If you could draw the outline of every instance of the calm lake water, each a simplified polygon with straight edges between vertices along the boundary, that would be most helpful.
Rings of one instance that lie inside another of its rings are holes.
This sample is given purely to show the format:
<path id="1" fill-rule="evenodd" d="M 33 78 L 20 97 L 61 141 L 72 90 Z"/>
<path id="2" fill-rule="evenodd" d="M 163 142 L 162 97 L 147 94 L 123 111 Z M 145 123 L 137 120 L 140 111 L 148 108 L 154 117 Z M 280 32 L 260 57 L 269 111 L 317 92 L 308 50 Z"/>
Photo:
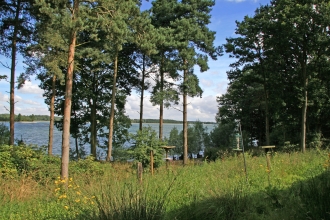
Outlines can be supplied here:
<path id="1" fill-rule="evenodd" d="M 22 140 L 27 144 L 35 144 L 39 146 L 48 145 L 49 126 L 49 122 L 15 122 L 15 139 Z M 61 155 L 61 150 L 62 132 L 58 130 L 55 126 L 54 129 L 53 153 L 53 154 L 57 155 Z M 164 124 L 164 137 L 169 137 L 170 132 L 172 128 L 176 127 L 180 132 L 182 129 L 182 124 Z M 129 129 L 129 133 L 136 133 L 139 127 L 139 123 L 133 123 Z M 158 132 L 159 124 L 155 123 L 145 123 L 144 126 L 149 126 L 153 129 Z M 215 124 L 206 124 L 203 126 L 207 128 L 209 132 L 214 129 Z M 75 141 L 72 137 L 69 144 L 72 149 L 75 147 Z M 0 122 L 3 123 L 9 127 L 9 122 Z M 85 149 L 88 150 L 89 146 Z"/>

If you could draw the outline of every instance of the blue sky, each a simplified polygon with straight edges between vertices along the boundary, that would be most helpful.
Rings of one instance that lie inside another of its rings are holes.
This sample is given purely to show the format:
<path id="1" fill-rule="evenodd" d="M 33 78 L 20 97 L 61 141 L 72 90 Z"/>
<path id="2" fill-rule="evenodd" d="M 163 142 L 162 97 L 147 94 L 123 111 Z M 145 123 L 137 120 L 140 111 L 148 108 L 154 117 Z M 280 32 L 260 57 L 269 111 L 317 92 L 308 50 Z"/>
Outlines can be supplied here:
<path id="1" fill-rule="evenodd" d="M 226 92 L 228 82 L 226 72 L 230 69 L 228 65 L 235 60 L 229 58 L 228 54 L 224 54 L 224 56 L 220 57 L 215 61 L 210 60 L 209 65 L 210 69 L 206 72 L 200 73 L 197 68 L 195 72 L 199 78 L 201 86 L 204 92 L 202 98 L 188 98 L 188 120 L 215 121 L 215 116 L 217 112 L 217 106 L 216 97 Z M 216 4 L 213 8 L 211 22 L 209 26 L 211 30 L 216 31 L 216 36 L 215 45 L 221 45 L 226 43 L 226 38 L 235 36 L 236 21 L 242 21 L 246 15 L 253 16 L 256 9 L 261 5 L 269 4 L 269 0 L 216 0 Z M 32 78 L 31 82 L 27 82 L 23 88 L 15 91 L 15 114 L 21 113 L 25 115 L 36 114 L 40 114 L 49 115 L 48 107 L 44 103 L 43 92 L 38 86 L 40 83 Z M 9 107 L 9 82 L 2 80 L 0 83 L 0 113 L 8 113 Z M 133 93 L 128 99 L 126 106 L 126 112 L 130 118 L 139 118 L 139 97 Z M 159 118 L 159 111 L 157 106 L 152 106 L 149 100 L 149 94 L 146 93 L 144 105 L 144 118 Z M 182 112 L 178 110 L 182 106 L 175 106 L 175 108 L 164 109 L 164 118 L 169 119 L 182 120 Z M 9 81 L 10 70 L 0 65 L 0 75 L 8 75 Z M 24 71 L 22 60 L 18 60 L 16 75 Z M 4 64 L 10 65 L 10 60 L 0 55 L 0 61 Z M 150 6 L 150 3 L 144 3 L 144 7 Z"/>

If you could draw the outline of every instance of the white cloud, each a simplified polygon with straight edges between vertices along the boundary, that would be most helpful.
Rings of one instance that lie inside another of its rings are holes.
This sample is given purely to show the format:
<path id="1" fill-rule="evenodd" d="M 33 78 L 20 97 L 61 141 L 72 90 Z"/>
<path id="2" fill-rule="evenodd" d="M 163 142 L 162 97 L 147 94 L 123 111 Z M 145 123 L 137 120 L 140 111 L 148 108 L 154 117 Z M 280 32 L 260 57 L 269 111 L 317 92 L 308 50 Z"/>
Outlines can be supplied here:
<path id="1" fill-rule="evenodd" d="M 217 94 L 217 96 L 222 94 L 226 93 L 228 85 L 228 82 L 226 81 L 221 81 L 222 82 L 218 82 L 216 85 L 215 89 L 212 90 Z"/>
<path id="2" fill-rule="evenodd" d="M 0 92 L 0 102 L 7 102 L 9 100 L 9 96 Z"/>
<path id="3" fill-rule="evenodd" d="M 212 80 L 202 79 L 201 78 L 200 82 L 203 87 L 210 87 L 214 85 L 213 81 Z"/>
<path id="4" fill-rule="evenodd" d="M 15 95 L 14 94 L 14 98 L 15 102 L 19 102 L 23 100 L 23 98 L 21 96 Z"/>
<path id="5" fill-rule="evenodd" d="M 22 103 L 30 105 L 40 105 L 40 103 L 32 100 L 23 100 Z"/>
<path id="6" fill-rule="evenodd" d="M 217 105 L 215 96 L 210 95 L 202 98 L 188 98 L 188 120 L 193 121 L 197 120 L 204 121 L 214 121 L 214 118 L 217 111 Z M 134 95 L 128 97 L 128 101 L 126 105 L 126 111 L 130 118 L 135 119 L 139 119 L 140 104 L 140 100 L 138 96 Z M 152 106 L 149 100 L 150 96 L 145 96 L 144 101 L 143 118 L 147 119 L 155 119 L 159 118 L 159 106 Z M 182 103 L 176 106 L 173 106 L 167 109 L 164 109 L 164 119 L 168 119 L 181 120 L 183 119 L 182 110 Z"/>
<path id="7" fill-rule="evenodd" d="M 36 114 L 41 115 L 48 115 L 49 113 L 48 109 L 46 105 L 46 104 L 38 102 L 41 99 L 27 99 L 24 97 L 20 97 L 22 96 L 15 95 L 15 114 L 19 114 L 20 113 L 24 115 Z M 9 114 L 9 95 L 5 94 L 4 94 L 0 92 L 0 114 Z"/>
<path id="8" fill-rule="evenodd" d="M 30 81 L 26 81 L 22 88 L 18 90 L 17 89 L 18 93 L 27 94 L 35 94 L 42 95 L 44 91 L 42 89 L 37 86 L 39 85 L 34 84 Z"/>
<path id="9" fill-rule="evenodd" d="M 139 118 L 140 106 L 140 97 L 137 95 L 132 95 L 128 97 L 127 102 L 125 107 L 127 113 L 131 119 L 137 119 Z M 144 97 L 143 108 L 143 118 L 147 118 L 151 119 L 158 118 L 159 116 L 159 108 L 158 110 L 157 106 L 153 106 L 149 100 L 150 100 L 150 96 L 148 95 Z"/>
<path id="10" fill-rule="evenodd" d="M 22 108 L 17 106 L 15 106 L 15 114 L 19 114 L 19 113 L 23 115 L 33 115 L 31 114 L 38 115 L 49 115 L 49 111 L 48 111 L 47 107 L 40 106 L 38 107 L 31 107 L 25 108 L 27 107 Z"/>

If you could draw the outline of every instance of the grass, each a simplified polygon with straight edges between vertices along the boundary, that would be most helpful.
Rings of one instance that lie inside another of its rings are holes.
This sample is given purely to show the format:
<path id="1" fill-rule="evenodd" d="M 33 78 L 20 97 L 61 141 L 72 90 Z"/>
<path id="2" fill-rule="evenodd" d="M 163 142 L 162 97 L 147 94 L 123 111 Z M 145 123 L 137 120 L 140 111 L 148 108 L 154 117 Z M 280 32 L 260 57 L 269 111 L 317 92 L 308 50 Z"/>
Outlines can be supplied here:
<path id="1" fill-rule="evenodd" d="M 123 163 L 104 164 L 90 160 L 71 163 L 70 172 L 71 178 L 67 189 L 55 175 L 59 170 L 48 171 L 47 177 L 42 175 L 47 169 L 47 165 L 24 175 L 0 178 L 0 219 L 93 219 L 181 219 L 306 219 L 330 219 L 330 176 L 329 167 L 330 163 L 329 152 L 324 150 L 311 150 L 305 153 L 274 153 L 271 158 L 271 169 L 267 170 L 266 156 L 257 157 L 246 155 L 247 175 L 244 171 L 243 157 L 229 157 L 215 162 L 191 161 L 189 165 L 182 168 L 181 164 L 171 163 L 168 167 L 164 166 L 155 171 L 153 177 L 146 171 L 143 176 L 143 183 L 138 183 L 136 176 L 136 172 L 129 164 Z M 56 166 L 50 166 L 51 169 L 57 169 Z"/>

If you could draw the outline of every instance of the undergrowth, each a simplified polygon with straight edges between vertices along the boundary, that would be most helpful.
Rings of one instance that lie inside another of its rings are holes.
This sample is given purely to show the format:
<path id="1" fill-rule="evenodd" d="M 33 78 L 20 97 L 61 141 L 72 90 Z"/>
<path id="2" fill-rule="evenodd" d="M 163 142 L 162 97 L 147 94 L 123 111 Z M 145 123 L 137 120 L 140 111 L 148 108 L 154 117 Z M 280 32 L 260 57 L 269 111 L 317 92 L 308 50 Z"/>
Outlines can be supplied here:
<path id="1" fill-rule="evenodd" d="M 59 178 L 60 168 L 60 159 L 56 157 L 50 157 L 40 151 L 6 146 L 0 150 L 0 166 L 1 171 L 0 186 L 0 219 L 104 219 L 110 220 L 115 219 L 207 219 L 330 219 L 330 201 L 327 197 L 330 193 L 330 159 L 329 152 L 325 150 L 311 150 L 305 153 L 273 153 L 270 160 L 271 166 L 267 167 L 266 157 L 246 154 L 246 173 L 242 155 L 225 157 L 214 162 L 192 161 L 186 167 L 173 162 L 156 170 L 153 176 L 145 169 L 142 184 L 137 181 L 135 169 L 128 163 L 103 163 L 96 161 L 92 158 L 70 162 L 70 177 L 67 188 Z"/>

